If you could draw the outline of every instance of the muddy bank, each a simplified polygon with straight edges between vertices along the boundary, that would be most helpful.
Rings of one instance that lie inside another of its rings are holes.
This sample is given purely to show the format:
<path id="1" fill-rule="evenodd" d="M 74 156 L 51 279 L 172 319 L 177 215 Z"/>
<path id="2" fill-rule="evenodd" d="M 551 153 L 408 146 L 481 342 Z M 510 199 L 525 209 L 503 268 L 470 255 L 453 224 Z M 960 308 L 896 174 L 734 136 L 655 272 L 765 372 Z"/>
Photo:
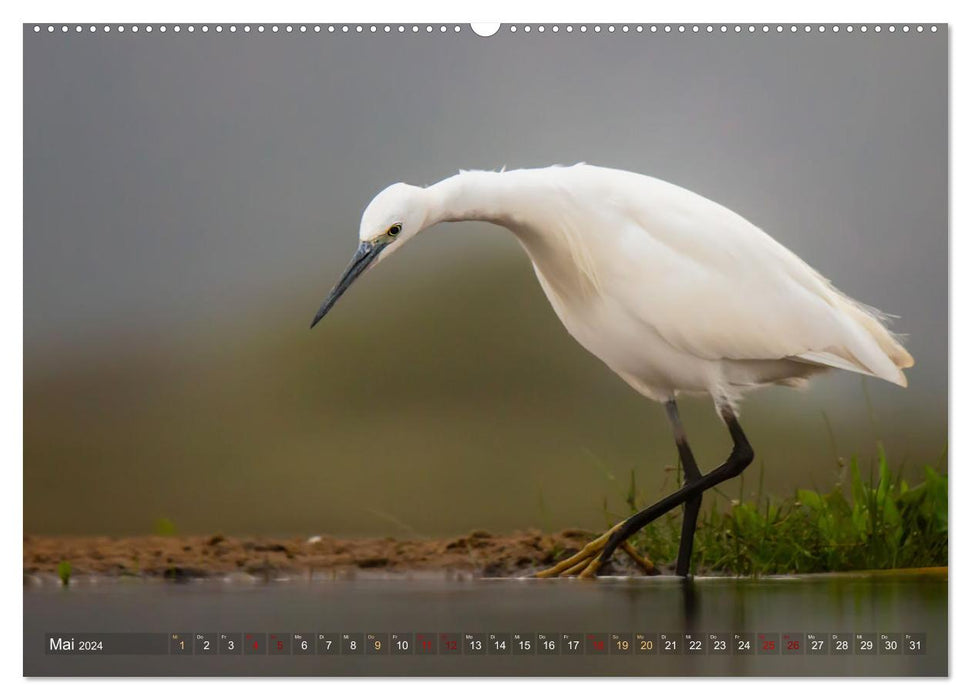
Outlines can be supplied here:
<path id="1" fill-rule="evenodd" d="M 331 574 L 433 572 L 488 577 L 529 575 L 575 552 L 597 534 L 579 530 L 568 530 L 555 534 L 529 532 L 499 535 L 478 531 L 459 537 L 440 539 L 351 539 L 326 536 L 279 538 L 270 537 L 198 536 L 148 536 L 115 538 L 87 536 L 24 536 L 23 565 L 24 575 L 57 575 L 60 562 L 69 562 L 72 576 L 98 575 L 182 579 L 242 574 L 264 578 L 300 575 L 314 576 Z M 602 573 L 639 575 L 644 572 L 623 552 L 618 552 Z"/>

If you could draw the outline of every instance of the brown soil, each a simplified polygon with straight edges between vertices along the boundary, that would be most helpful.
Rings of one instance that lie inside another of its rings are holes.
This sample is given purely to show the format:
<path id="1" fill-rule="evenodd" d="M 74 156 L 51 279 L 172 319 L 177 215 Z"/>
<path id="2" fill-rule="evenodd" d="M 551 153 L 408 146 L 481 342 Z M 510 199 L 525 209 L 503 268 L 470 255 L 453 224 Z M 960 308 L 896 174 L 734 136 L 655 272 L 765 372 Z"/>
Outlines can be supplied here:
<path id="1" fill-rule="evenodd" d="M 23 567 L 25 576 L 56 576 L 61 562 L 69 562 L 72 577 L 93 575 L 151 577 L 178 579 L 234 575 L 247 575 L 266 579 L 289 576 L 385 575 L 421 572 L 492 577 L 529 575 L 581 549 L 596 534 L 575 529 L 552 535 L 535 532 L 495 535 L 482 531 L 451 539 L 347 539 L 324 536 L 309 538 L 234 537 L 218 535 L 204 536 L 148 536 L 115 538 L 86 536 L 24 536 Z M 622 551 L 601 572 L 607 574 L 643 574 L 642 570 Z"/>

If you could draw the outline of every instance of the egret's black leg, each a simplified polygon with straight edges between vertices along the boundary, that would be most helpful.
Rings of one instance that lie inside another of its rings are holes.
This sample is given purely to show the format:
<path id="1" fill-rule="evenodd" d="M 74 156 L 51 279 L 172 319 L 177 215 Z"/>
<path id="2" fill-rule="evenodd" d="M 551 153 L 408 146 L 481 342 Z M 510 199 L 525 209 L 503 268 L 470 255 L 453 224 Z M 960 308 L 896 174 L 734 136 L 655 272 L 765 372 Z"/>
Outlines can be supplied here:
<path id="1" fill-rule="evenodd" d="M 685 502 L 684 507 L 682 530 L 676 568 L 676 575 L 681 576 L 687 576 L 689 572 L 694 538 L 698 516 L 700 511 L 703 495 L 699 494 Z M 674 433 L 675 440 L 684 473 L 684 485 L 690 484 L 698 480 L 702 477 L 687 440 L 676 403 L 673 399 L 665 403 L 665 408 Z"/>
<path id="2" fill-rule="evenodd" d="M 674 508 L 700 496 L 704 491 L 739 475 L 752 461 L 755 455 L 733 412 L 727 407 L 722 407 L 722 414 L 733 441 L 733 449 L 727 460 L 717 468 L 693 482 L 685 484 L 681 489 L 627 519 L 611 535 L 592 568 L 592 574 L 595 575 L 597 569 L 609 560 L 616 548 L 625 540 L 651 522 Z"/>

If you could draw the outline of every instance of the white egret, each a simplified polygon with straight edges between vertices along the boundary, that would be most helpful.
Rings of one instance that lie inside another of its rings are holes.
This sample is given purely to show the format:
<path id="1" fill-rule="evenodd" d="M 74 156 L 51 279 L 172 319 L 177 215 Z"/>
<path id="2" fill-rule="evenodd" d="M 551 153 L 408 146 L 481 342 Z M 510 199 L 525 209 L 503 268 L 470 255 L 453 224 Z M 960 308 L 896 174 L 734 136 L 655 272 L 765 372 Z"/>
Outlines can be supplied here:
<path id="1" fill-rule="evenodd" d="M 396 183 L 379 193 L 364 211 L 359 230 L 360 244 L 350 264 L 315 316 L 312 328 L 362 272 L 384 259 L 422 231 L 440 222 L 480 220 L 507 228 L 518 238 L 533 264 L 539 283 L 569 334 L 641 394 L 664 404 L 684 470 L 685 482 L 679 490 L 619 524 L 574 555 L 539 576 L 570 575 L 593 576 L 619 546 L 646 524 L 679 505 L 684 505 L 684 520 L 676 573 L 688 575 L 695 526 L 704 491 L 739 474 L 751 463 L 754 454 L 736 417 L 739 399 L 749 390 L 770 384 L 801 385 L 812 375 L 836 367 L 907 386 L 902 369 L 913 366 L 913 359 L 884 325 L 884 315 L 847 297 L 805 262 L 740 215 L 693 192 L 655 178 L 625 171 L 582 165 L 501 172 L 466 171 L 425 188 Z M 732 436 L 733 448 L 726 461 L 704 476 L 697 467 L 679 417 L 676 398 L 682 392 L 709 394 Z"/>

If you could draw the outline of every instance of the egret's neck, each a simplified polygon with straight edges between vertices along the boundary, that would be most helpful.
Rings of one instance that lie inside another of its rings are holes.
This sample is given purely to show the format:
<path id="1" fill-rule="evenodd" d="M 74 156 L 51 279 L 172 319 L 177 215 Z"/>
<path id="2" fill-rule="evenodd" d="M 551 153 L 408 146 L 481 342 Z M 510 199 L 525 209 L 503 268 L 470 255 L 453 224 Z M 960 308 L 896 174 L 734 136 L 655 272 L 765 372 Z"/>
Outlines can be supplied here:
<path id="1" fill-rule="evenodd" d="M 505 227 L 517 237 L 534 264 L 547 292 L 561 299 L 584 297 L 599 288 L 598 271 L 584 239 L 578 236 L 576 227 L 564 226 L 562 218 L 570 203 L 540 175 L 543 171 L 518 170 L 509 172 L 464 172 L 426 188 L 429 212 L 424 228 L 446 221 L 486 221 Z"/>
<path id="2" fill-rule="evenodd" d="M 473 171 L 463 172 L 425 188 L 429 199 L 427 227 L 443 221 L 484 221 L 508 226 L 512 216 L 507 196 L 508 186 L 505 180 L 505 173 L 495 172 Z"/>

